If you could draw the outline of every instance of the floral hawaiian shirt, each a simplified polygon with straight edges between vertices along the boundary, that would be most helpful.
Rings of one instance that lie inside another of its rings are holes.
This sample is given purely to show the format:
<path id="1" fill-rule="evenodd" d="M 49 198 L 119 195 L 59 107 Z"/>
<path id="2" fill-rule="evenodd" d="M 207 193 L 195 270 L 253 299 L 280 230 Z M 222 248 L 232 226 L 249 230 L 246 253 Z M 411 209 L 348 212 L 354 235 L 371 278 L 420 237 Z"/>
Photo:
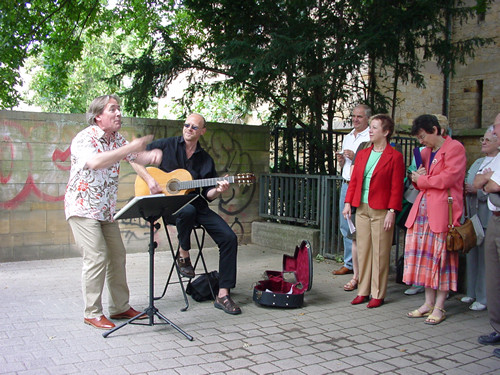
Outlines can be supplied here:
<path id="1" fill-rule="evenodd" d="M 118 133 L 114 133 L 109 142 L 104 137 L 105 132 L 96 125 L 87 127 L 76 135 L 71 144 L 71 165 L 70 176 L 65 195 L 65 209 L 66 219 L 75 216 L 94 219 L 101 221 L 112 221 L 116 210 L 116 206 L 120 161 L 107 168 L 94 170 L 87 168 L 86 164 L 95 154 L 116 149 L 127 144 L 127 140 Z M 130 154 L 124 159 L 130 162 L 135 159 L 136 154 Z"/>

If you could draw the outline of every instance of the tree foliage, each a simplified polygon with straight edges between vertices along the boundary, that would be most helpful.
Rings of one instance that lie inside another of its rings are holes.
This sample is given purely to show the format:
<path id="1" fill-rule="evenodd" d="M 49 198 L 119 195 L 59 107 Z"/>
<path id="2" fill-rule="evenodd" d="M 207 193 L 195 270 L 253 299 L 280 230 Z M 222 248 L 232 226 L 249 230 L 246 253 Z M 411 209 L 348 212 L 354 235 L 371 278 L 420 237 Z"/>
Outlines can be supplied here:
<path id="1" fill-rule="evenodd" d="M 353 102 L 363 101 L 371 104 L 376 112 L 387 112 L 392 101 L 379 88 L 377 80 L 387 70 L 394 71 L 395 90 L 398 80 L 423 85 L 422 67 L 425 61 L 434 60 L 445 73 L 453 73 L 455 64 L 472 55 L 475 47 L 487 42 L 479 38 L 455 41 L 448 38 L 448 16 L 461 23 L 478 12 L 479 6 L 471 7 L 460 1 L 408 0 L 404 1 L 388 0 L 185 0 L 170 22 L 157 28 L 158 35 L 147 52 L 140 57 L 126 60 L 121 74 L 135 77 L 133 88 L 125 93 L 134 112 L 139 113 L 147 106 L 147 98 L 162 95 L 170 80 L 181 72 L 195 70 L 201 80 L 222 75 L 226 78 L 226 84 L 242 89 L 247 103 L 268 102 L 271 106 L 270 124 L 283 125 L 290 129 L 300 126 L 309 132 L 309 171 L 325 172 L 325 163 L 331 166 L 334 154 L 324 152 L 333 149 L 332 144 L 320 142 L 319 132 L 325 123 L 331 130 L 335 117 L 340 113 L 347 113 Z M 294 148 L 293 141 L 289 138 L 285 143 L 286 157 L 292 163 Z M 489 1 L 480 1 L 482 11 Z M 208 86 L 197 86 L 200 91 Z M 367 85 L 365 75 L 370 77 Z"/>
<path id="2" fill-rule="evenodd" d="M 18 86 L 22 83 L 18 68 L 24 66 L 27 57 L 37 55 L 45 48 L 53 56 L 47 69 L 50 73 L 60 78 L 61 85 L 65 85 L 68 73 L 67 64 L 79 59 L 83 47 L 82 32 L 87 29 L 89 33 L 99 34 L 106 29 L 110 14 L 99 0 L 50 0 L 28 1 L 11 0 L 0 2 L 0 23 L 2 27 L 0 31 L 0 77 L 1 81 L 0 90 L 0 108 L 7 108 L 15 106 L 19 100 Z"/>
<path id="3" fill-rule="evenodd" d="M 396 102 L 381 89 L 380 81 L 391 75 L 394 93 L 399 81 L 423 85 L 422 66 L 427 61 L 435 61 L 445 74 L 454 72 L 455 65 L 472 56 L 476 47 L 488 41 L 483 39 L 451 40 L 449 34 L 450 18 L 456 25 L 484 11 L 492 0 L 477 0 L 471 7 L 466 0 L 206 0 L 119 0 L 111 7 L 103 0 L 41 0 L 30 3 L 14 0 L 0 4 L 2 27 L 0 35 L 3 45 L 0 50 L 0 76 L 4 84 L 0 92 L 1 107 L 10 107 L 19 98 L 14 86 L 20 82 L 17 68 L 23 65 L 28 56 L 43 53 L 40 62 L 45 68 L 38 85 L 46 89 L 48 102 L 69 104 L 70 110 L 78 110 L 78 89 L 99 85 L 95 82 L 75 82 L 72 73 L 76 69 L 72 63 L 84 57 L 97 59 L 87 64 L 102 72 L 108 86 L 119 89 L 125 100 L 124 106 L 134 115 L 142 115 L 155 105 L 155 99 L 165 96 L 170 83 L 181 74 L 187 74 L 190 85 L 181 103 L 185 108 L 197 108 L 200 98 L 212 98 L 229 93 L 240 98 L 238 108 L 242 110 L 267 102 L 270 109 L 269 123 L 292 129 L 298 127 L 308 131 L 309 171 L 324 172 L 333 159 L 331 140 L 321 143 L 319 134 L 324 124 L 331 130 L 338 114 L 348 113 L 352 103 L 361 101 L 371 104 L 375 111 L 387 112 Z M 113 36 L 117 41 L 110 41 L 110 53 L 102 53 L 102 62 L 98 61 L 101 50 L 83 46 L 103 34 Z M 129 42 L 135 44 L 132 53 L 121 48 L 123 35 L 133 35 Z M 294 145 L 289 138 L 285 143 L 285 160 L 293 160 Z"/>

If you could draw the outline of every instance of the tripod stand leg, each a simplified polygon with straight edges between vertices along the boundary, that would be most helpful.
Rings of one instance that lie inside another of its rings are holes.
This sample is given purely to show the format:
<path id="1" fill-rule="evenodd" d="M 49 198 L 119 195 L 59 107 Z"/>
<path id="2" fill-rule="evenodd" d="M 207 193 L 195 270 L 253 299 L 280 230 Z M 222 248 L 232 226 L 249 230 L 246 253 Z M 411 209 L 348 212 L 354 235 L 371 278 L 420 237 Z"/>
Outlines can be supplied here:
<path id="1" fill-rule="evenodd" d="M 112 333 L 116 331 L 124 326 L 145 315 L 148 315 L 148 311 L 146 310 L 140 314 L 115 327 L 103 333 L 102 336 L 105 338 Z M 150 323 L 151 321 L 151 316 L 150 318 Z"/>
<path id="2" fill-rule="evenodd" d="M 187 333 L 179 327 L 164 316 L 158 311 L 156 311 L 155 314 L 157 316 L 162 320 L 171 326 L 175 329 L 180 333 L 186 337 L 189 341 L 193 341 L 193 337 Z"/>

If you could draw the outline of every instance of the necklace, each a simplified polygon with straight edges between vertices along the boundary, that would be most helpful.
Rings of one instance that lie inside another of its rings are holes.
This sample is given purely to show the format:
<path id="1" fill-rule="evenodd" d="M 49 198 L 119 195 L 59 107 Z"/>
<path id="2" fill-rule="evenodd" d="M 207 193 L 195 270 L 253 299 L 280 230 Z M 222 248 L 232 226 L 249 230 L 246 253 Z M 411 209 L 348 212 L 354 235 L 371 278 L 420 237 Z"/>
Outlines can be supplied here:
<path id="1" fill-rule="evenodd" d="M 381 153 L 377 153 L 375 154 L 371 154 L 375 156 L 374 157 L 370 157 L 365 167 L 364 175 L 365 179 L 370 173 L 372 173 L 380 158 L 382 154 Z M 370 165 L 367 164 L 371 161 Z"/>
<path id="2" fill-rule="evenodd" d="M 380 148 L 377 144 L 377 146 L 374 145 L 373 147 L 373 151 L 378 152 L 383 152 L 385 149 L 386 145 L 382 145 Z M 378 148 L 380 149 L 375 149 Z"/>

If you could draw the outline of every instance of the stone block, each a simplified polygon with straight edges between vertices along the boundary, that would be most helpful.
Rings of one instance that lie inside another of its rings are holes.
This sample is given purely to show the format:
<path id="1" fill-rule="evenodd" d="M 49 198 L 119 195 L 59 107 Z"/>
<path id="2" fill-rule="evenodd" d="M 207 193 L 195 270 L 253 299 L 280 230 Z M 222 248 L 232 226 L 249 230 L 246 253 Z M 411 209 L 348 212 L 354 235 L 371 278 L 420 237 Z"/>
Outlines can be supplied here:
<path id="1" fill-rule="evenodd" d="M 11 212 L 11 233 L 14 234 L 19 234 L 17 233 L 25 234 L 42 233 L 46 231 L 46 211 L 24 211 L 16 210 Z"/>
<path id="2" fill-rule="evenodd" d="M 318 229 L 295 226 L 276 223 L 264 222 L 253 222 L 251 237 L 252 243 L 281 250 L 292 253 L 297 245 L 299 245 L 304 240 L 308 240 L 312 247 L 313 255 L 317 255 L 319 253 L 320 245 L 320 230 Z"/>

